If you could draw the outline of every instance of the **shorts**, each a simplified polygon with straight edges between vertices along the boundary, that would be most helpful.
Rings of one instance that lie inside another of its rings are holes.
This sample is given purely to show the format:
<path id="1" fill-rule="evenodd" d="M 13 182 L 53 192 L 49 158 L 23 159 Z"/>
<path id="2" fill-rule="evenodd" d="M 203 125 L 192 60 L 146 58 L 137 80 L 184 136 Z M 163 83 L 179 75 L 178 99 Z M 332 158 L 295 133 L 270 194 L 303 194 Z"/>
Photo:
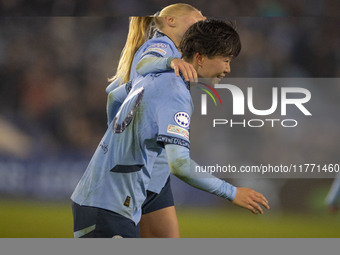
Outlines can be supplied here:
<path id="1" fill-rule="evenodd" d="M 72 205 L 74 228 L 74 238 L 79 238 L 136 238 L 140 237 L 139 225 L 135 225 L 134 221 L 119 214 L 112 211 L 100 208 L 88 206 L 81 206 L 78 204 L 73 202 Z"/>
<path id="2" fill-rule="evenodd" d="M 170 178 L 169 176 L 164 186 L 159 194 L 149 191 L 147 191 L 147 197 L 142 206 L 142 214 L 146 214 L 155 211 L 168 207 L 172 206 L 174 205 L 174 201 L 170 183 Z"/>
<path id="3" fill-rule="evenodd" d="M 73 201 L 72 205 L 74 228 L 74 238 L 139 238 L 140 236 L 139 223 L 136 227 L 135 222 L 130 219 L 112 211 L 100 208 L 88 206 L 81 206 Z M 165 185 L 159 194 L 147 190 L 147 197 L 142 206 L 142 215 L 174 205 L 174 202 L 170 184 L 170 176 Z"/>

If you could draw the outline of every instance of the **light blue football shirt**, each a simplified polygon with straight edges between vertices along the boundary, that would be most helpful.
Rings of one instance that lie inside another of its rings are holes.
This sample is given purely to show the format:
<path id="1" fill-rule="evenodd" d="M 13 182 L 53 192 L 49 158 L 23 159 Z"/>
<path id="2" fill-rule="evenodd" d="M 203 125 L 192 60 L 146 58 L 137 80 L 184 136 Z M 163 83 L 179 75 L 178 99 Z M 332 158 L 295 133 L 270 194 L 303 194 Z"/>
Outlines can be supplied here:
<path id="1" fill-rule="evenodd" d="M 136 70 L 136 66 L 140 60 L 150 57 L 155 57 L 166 58 L 171 57 L 182 58 L 180 53 L 171 39 L 163 33 L 156 31 L 154 37 L 146 42 L 139 48 L 134 57 L 131 68 L 130 79 L 132 80 L 140 77 Z M 156 160 L 154 165 L 155 171 L 152 172 L 152 177 L 148 189 L 153 192 L 159 193 L 164 186 L 170 174 L 170 172 L 165 151 L 162 151 Z M 106 90 L 109 94 L 108 103 L 108 124 L 112 121 L 122 101 L 124 100 L 131 88 L 131 84 L 127 84 L 127 88 L 117 87 L 120 82 L 116 80 L 108 86 Z M 163 72 L 167 69 L 164 60 L 162 63 L 156 62 L 152 63 L 148 63 L 149 68 L 143 68 L 144 73 L 154 72 L 152 73 Z"/>
<path id="2" fill-rule="evenodd" d="M 160 31 L 156 31 L 154 37 L 143 44 L 137 51 L 134 56 L 130 72 L 130 81 L 140 76 L 140 75 L 137 71 L 137 65 L 141 60 L 149 57 L 153 57 L 168 58 L 168 57 L 181 58 L 181 54 L 178 50 L 173 41 L 167 36 Z M 162 72 L 168 70 L 166 62 L 162 61 L 160 62 L 148 63 L 149 68 L 142 68 L 143 74 Z M 122 83 L 117 79 L 107 86 L 106 91 L 108 94 L 116 88 Z"/>
<path id="3" fill-rule="evenodd" d="M 150 74 L 145 77 L 141 77 L 133 81 L 132 88 L 128 96 L 124 101 L 114 119 L 110 124 L 91 160 L 85 172 L 71 197 L 73 201 L 81 205 L 98 207 L 113 211 L 133 220 L 137 225 L 141 217 L 141 207 L 145 199 L 155 171 L 159 171 L 154 165 L 166 143 L 174 144 L 190 148 L 189 131 L 190 119 L 193 109 L 189 88 L 189 84 L 172 72 L 167 72 L 156 74 Z M 159 177 L 168 176 L 167 171 L 162 171 Z"/>

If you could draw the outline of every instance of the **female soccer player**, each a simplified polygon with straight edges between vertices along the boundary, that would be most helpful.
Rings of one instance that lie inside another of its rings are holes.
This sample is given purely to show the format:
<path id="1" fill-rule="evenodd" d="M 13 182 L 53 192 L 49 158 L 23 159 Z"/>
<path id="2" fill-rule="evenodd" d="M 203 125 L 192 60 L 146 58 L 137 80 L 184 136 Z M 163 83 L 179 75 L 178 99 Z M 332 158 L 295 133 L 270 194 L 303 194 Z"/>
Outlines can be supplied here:
<path id="1" fill-rule="evenodd" d="M 153 16 L 135 17 L 130 17 L 129 31 L 125 45 L 120 58 L 115 76 L 110 79 L 112 82 L 107 89 L 108 94 L 114 88 L 135 78 L 140 74 L 144 75 L 151 72 L 164 71 L 174 69 L 177 76 L 179 76 L 179 71 L 181 71 L 187 81 L 192 80 L 197 78 L 197 74 L 191 65 L 181 60 L 181 55 L 177 48 L 181 40 L 183 35 L 190 26 L 196 22 L 205 19 L 201 12 L 192 6 L 187 4 L 173 4 L 164 8 L 158 13 Z M 156 35 L 153 37 L 159 40 L 151 40 L 149 44 L 145 43 L 152 33 L 156 26 Z M 150 52 L 146 54 L 146 46 Z M 144 44 L 144 48 L 139 48 Z"/>
<path id="2" fill-rule="evenodd" d="M 107 90 L 109 94 L 107 107 L 108 125 L 111 123 L 121 105 L 127 96 L 127 91 L 124 86 L 111 91 L 123 82 L 135 79 L 141 75 L 165 71 L 173 69 L 178 77 L 180 70 L 187 81 L 197 79 L 197 74 L 192 65 L 182 60 L 178 47 L 184 33 L 193 23 L 206 18 L 202 16 L 200 11 L 188 4 L 174 4 L 164 8 L 156 15 L 152 17 L 131 17 L 130 21 L 128 37 L 119 62 L 117 72 Z M 148 189 L 148 195 L 143 208 L 143 214 L 140 227 L 142 237 L 179 237 L 179 229 L 171 189 L 169 176 L 170 172 L 164 150 L 157 158 L 154 167 Z M 150 30 L 152 30 L 155 25 L 156 31 L 152 39 L 145 42 Z"/>
<path id="3" fill-rule="evenodd" d="M 85 173 L 78 184 L 72 196 L 75 222 L 75 236 L 84 237 L 139 237 L 139 231 L 138 224 L 141 218 L 143 204 L 147 196 L 147 190 L 152 176 L 154 162 L 162 150 L 166 151 L 171 172 L 182 180 L 195 187 L 230 200 L 235 204 L 255 212 L 263 213 L 261 205 L 269 210 L 268 202 L 264 196 L 248 188 L 237 188 L 224 181 L 206 173 L 198 178 L 193 178 L 190 173 L 190 168 L 195 168 L 196 164 L 190 158 L 189 149 L 190 145 L 189 136 L 189 128 L 192 105 L 188 83 L 181 77 L 177 77 L 172 71 L 158 74 L 151 74 L 134 80 L 129 94 L 108 129 L 98 147 Z M 225 22 L 212 20 L 196 22 L 186 33 L 180 46 L 185 61 L 192 64 L 200 77 L 216 78 L 225 76 L 230 70 L 230 60 L 238 55 L 240 48 L 240 42 L 239 37 L 235 30 Z"/>

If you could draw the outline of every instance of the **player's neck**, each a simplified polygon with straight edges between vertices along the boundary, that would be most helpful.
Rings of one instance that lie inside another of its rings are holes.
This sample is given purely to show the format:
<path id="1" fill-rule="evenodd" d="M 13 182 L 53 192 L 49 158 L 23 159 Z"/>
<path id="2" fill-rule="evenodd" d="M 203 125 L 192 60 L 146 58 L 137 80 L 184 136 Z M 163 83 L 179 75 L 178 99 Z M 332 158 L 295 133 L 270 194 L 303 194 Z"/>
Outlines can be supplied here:
<path id="1" fill-rule="evenodd" d="M 199 66 L 197 62 L 194 58 L 191 60 L 190 60 L 183 58 L 184 61 L 192 65 L 197 72 L 199 68 Z"/>

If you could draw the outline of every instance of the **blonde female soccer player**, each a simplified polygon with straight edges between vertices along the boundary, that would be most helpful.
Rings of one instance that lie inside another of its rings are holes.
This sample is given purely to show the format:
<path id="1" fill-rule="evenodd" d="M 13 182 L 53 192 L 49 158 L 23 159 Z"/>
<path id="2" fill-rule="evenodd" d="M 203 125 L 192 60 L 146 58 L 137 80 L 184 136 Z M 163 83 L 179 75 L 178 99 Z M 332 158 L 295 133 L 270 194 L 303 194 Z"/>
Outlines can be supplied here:
<path id="1" fill-rule="evenodd" d="M 109 94 L 107 107 L 108 125 L 111 123 L 123 101 L 131 88 L 129 80 L 135 79 L 139 76 L 149 73 L 153 73 L 162 72 L 173 69 L 177 77 L 181 71 L 186 81 L 197 79 L 197 74 L 192 65 L 182 60 L 180 51 L 178 49 L 179 43 L 187 29 L 195 22 L 206 19 L 199 10 L 187 4 L 174 4 L 164 8 L 160 12 L 153 16 L 141 17 L 130 17 L 129 31 L 126 43 L 121 55 L 116 74 L 111 80 L 112 82 L 106 90 Z M 140 224 L 141 237 L 179 237 L 179 230 L 169 178 L 170 171 L 164 151 L 157 158 L 155 162 L 147 192 L 147 198 L 142 209 L 142 218 Z M 146 41 L 152 30 L 156 30 L 152 38 Z M 113 89 L 125 82 L 129 83 L 114 90 Z"/>

